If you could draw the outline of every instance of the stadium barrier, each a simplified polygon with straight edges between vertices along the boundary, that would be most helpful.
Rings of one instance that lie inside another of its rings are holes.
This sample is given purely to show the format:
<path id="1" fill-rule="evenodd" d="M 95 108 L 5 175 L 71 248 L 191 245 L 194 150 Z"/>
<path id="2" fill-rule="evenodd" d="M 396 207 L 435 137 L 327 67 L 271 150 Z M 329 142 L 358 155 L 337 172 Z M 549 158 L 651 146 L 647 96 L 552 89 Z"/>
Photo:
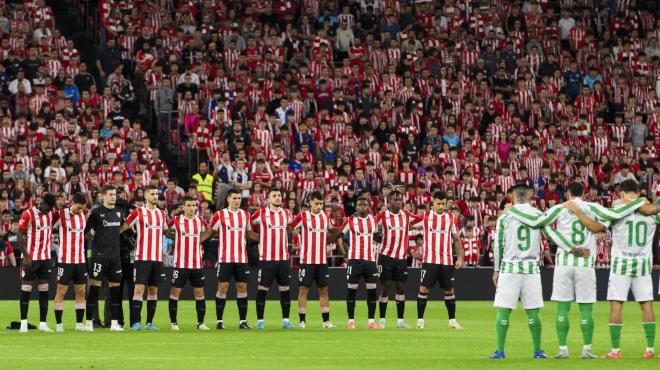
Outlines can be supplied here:
<path id="1" fill-rule="evenodd" d="M 492 283 L 492 268 L 467 268 L 456 271 L 455 278 L 456 295 L 458 300 L 490 300 L 494 298 L 495 289 Z M 19 300 L 19 268 L 0 268 L 0 271 L 0 300 Z M 331 300 L 344 300 L 346 296 L 346 270 L 342 268 L 330 268 L 329 291 Z M 406 291 L 407 300 L 416 300 L 420 277 L 420 268 L 409 268 L 409 276 Z M 608 282 L 609 270 L 599 268 L 596 272 L 598 290 L 597 294 L 598 300 L 605 300 Z M 206 297 L 211 300 L 215 295 L 217 284 L 216 273 L 215 269 L 206 269 Z M 544 299 L 549 300 L 551 295 L 553 269 L 546 269 L 541 272 L 542 278 Z M 171 269 L 166 267 L 164 278 L 159 290 L 159 299 L 164 300 L 168 299 L 171 281 Z M 252 268 L 248 290 L 250 299 L 254 299 L 256 293 L 257 279 L 257 270 Z M 291 286 L 292 298 L 296 299 L 298 292 L 298 269 L 292 270 Z M 429 299 L 436 300 L 443 296 L 440 287 L 435 287 L 431 292 Z M 192 288 L 187 287 L 182 292 L 181 299 L 193 299 Z M 279 294 L 275 286 L 271 288 L 267 299 L 279 300 Z M 654 269 L 653 274 L 654 292 L 658 292 L 658 280 L 660 271 Z M 55 273 L 52 273 L 50 295 L 54 298 L 55 286 Z M 366 299 L 366 292 L 362 283 L 358 295 L 358 299 Z M 314 288 L 310 290 L 309 299 L 314 300 L 318 299 L 317 290 Z M 227 299 L 234 299 L 236 294 L 232 283 Z M 68 293 L 67 299 L 73 299 L 73 289 L 71 288 Z"/>

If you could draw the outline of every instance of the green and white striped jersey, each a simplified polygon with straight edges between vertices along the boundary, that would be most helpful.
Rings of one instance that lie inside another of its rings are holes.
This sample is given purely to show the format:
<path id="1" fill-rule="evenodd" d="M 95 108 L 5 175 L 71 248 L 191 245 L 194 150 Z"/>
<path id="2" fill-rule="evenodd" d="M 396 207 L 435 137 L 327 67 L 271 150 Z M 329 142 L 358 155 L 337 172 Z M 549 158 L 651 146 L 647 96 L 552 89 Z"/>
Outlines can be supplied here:
<path id="1" fill-rule="evenodd" d="M 597 247 L 595 235 L 584 226 L 574 214 L 562 205 L 557 205 L 547 210 L 541 217 L 535 217 L 513 208 L 509 210 L 512 216 L 531 227 L 537 228 L 547 226 L 556 220 L 556 226 L 547 230 L 547 236 L 558 246 L 555 264 L 563 266 L 595 267 Z M 581 211 L 591 218 L 607 226 L 613 221 L 632 213 L 644 204 L 644 200 L 632 202 L 616 208 L 608 209 L 596 203 L 586 202 L 578 198 L 574 199 Z M 574 247 L 588 248 L 590 252 L 590 257 L 577 257 L 569 252 Z"/>
<path id="2" fill-rule="evenodd" d="M 497 219 L 496 231 L 493 250 L 494 252 L 494 270 L 507 273 L 530 274 L 534 274 L 539 273 L 539 266 L 541 255 L 541 233 L 539 229 L 535 229 L 528 226 L 518 220 L 509 213 L 504 213 Z M 522 212 L 536 216 L 541 216 L 542 212 L 528 204 L 517 204 L 510 207 L 521 211 Z"/>
<path id="3" fill-rule="evenodd" d="M 633 213 L 615 222 L 612 226 L 612 238 L 613 242 L 611 252 L 611 272 L 622 275 L 634 277 L 649 275 L 651 272 L 653 255 L 652 246 L 656 228 L 656 225 L 660 223 L 660 215 L 650 216 L 646 216 L 639 213 Z"/>

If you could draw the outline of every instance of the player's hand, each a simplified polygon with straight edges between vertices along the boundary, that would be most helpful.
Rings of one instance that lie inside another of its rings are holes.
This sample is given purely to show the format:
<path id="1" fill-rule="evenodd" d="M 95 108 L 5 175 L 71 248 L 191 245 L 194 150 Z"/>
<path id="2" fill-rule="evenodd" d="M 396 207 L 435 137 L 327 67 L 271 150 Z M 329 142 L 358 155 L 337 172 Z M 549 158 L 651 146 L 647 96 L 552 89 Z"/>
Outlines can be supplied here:
<path id="1" fill-rule="evenodd" d="M 502 213 L 508 213 L 510 208 L 512 207 L 512 204 L 507 204 L 504 206 L 504 210 L 503 208 Z"/>
<path id="2" fill-rule="evenodd" d="M 492 277 L 492 281 L 495 287 L 497 287 L 498 280 L 499 276 L 499 272 L 494 272 Z"/>
<path id="3" fill-rule="evenodd" d="M 588 257 L 590 256 L 590 252 L 589 249 L 579 247 L 575 247 L 571 249 L 571 253 L 577 256 L 578 257 Z"/>
<path id="4" fill-rule="evenodd" d="M 563 206 L 567 209 L 572 212 L 574 212 L 579 209 L 578 208 L 577 204 L 573 201 L 568 201 L 563 203 Z"/>
<path id="5" fill-rule="evenodd" d="M 22 266 L 24 269 L 28 269 L 30 266 L 32 261 L 30 257 L 26 255 L 24 255 L 22 261 Z"/>
<path id="6" fill-rule="evenodd" d="M 464 266 L 464 259 L 462 257 L 458 257 L 456 262 L 455 263 L 455 269 L 457 269 L 457 270 Z"/>

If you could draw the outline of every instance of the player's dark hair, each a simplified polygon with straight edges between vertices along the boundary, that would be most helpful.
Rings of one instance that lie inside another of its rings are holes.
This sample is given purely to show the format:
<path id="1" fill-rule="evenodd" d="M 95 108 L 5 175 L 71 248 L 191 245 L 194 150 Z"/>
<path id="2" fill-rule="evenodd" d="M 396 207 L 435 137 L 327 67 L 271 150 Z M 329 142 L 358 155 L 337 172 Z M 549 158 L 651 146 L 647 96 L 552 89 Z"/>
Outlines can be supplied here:
<path id="1" fill-rule="evenodd" d="M 317 191 L 313 191 L 315 192 L 310 193 L 309 198 L 310 202 L 312 200 L 318 200 L 323 201 L 323 195 L 319 192 Z"/>
<path id="2" fill-rule="evenodd" d="M 582 196 L 584 192 L 584 188 L 582 184 L 575 182 L 573 182 L 568 185 L 567 190 L 573 197 L 578 197 Z"/>
<path id="3" fill-rule="evenodd" d="M 187 202 L 197 202 L 197 199 L 192 197 L 188 195 L 187 195 L 182 198 L 182 204 L 185 204 Z"/>
<path id="4" fill-rule="evenodd" d="M 369 199 L 365 198 L 367 197 L 362 196 L 360 197 L 356 200 L 356 205 L 359 202 L 363 201 L 368 203 L 368 204 L 370 203 Z"/>
<path id="5" fill-rule="evenodd" d="M 237 190 L 239 189 L 232 188 L 227 191 L 226 198 L 228 198 L 232 195 L 236 194 L 241 195 L 241 191 Z"/>
<path id="6" fill-rule="evenodd" d="M 46 193 L 43 197 L 42 199 L 44 204 L 45 204 L 52 208 L 55 207 L 56 203 L 56 196 L 51 193 Z"/>
<path id="7" fill-rule="evenodd" d="M 154 190 L 158 191 L 158 187 L 154 185 L 149 185 L 144 189 L 145 193 L 149 191 Z"/>
<path id="8" fill-rule="evenodd" d="M 433 195 L 433 199 L 436 200 L 443 200 L 447 199 L 447 196 L 445 192 L 441 191 L 436 191 Z"/>
<path id="9" fill-rule="evenodd" d="M 529 197 L 531 193 L 531 189 L 527 187 L 521 186 L 513 189 L 512 192 L 513 195 L 516 199 L 526 201 Z M 496 201 L 496 199 L 493 200 Z"/>
<path id="10" fill-rule="evenodd" d="M 632 179 L 626 179 L 619 184 L 620 190 L 621 192 L 632 193 L 639 193 L 640 191 L 640 186 L 638 182 Z"/>
<path id="11" fill-rule="evenodd" d="M 101 192 L 104 196 L 105 195 L 109 192 L 113 190 L 117 191 L 116 190 L 116 189 L 113 185 L 107 184 L 108 185 L 104 185 Z"/>
<path id="12" fill-rule="evenodd" d="M 81 192 L 79 192 L 72 195 L 72 202 L 76 204 L 85 204 L 87 203 L 85 195 Z"/>
<path id="13" fill-rule="evenodd" d="M 271 193 L 276 192 L 280 193 L 281 194 L 282 194 L 281 190 L 277 188 L 271 187 L 273 188 L 270 188 L 267 192 L 267 197 L 269 197 Z"/>

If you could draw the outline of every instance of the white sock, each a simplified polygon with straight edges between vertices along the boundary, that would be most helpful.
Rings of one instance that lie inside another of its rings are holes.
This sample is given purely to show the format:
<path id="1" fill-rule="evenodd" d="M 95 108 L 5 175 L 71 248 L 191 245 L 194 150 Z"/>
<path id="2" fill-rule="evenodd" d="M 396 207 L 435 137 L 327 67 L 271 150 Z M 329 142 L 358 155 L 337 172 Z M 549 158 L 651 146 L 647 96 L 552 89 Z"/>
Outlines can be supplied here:
<path id="1" fill-rule="evenodd" d="M 566 346 L 559 346 L 559 350 L 562 351 L 568 351 L 568 347 Z"/>
<path id="2" fill-rule="evenodd" d="M 262 323 L 265 321 L 262 319 L 257 321 L 259 322 L 257 323 Z"/>
<path id="3" fill-rule="evenodd" d="M 21 321 L 21 325 L 23 325 L 27 326 L 28 324 L 28 320 L 26 319 L 22 320 Z"/>
<path id="4" fill-rule="evenodd" d="M 402 323 L 405 321 L 402 319 L 397 319 L 397 323 Z"/>
<path id="5" fill-rule="evenodd" d="M 375 320 L 373 319 L 368 319 L 368 324 L 371 324 L 375 322 Z M 352 319 L 351 321 L 353 321 Z"/>
<path id="6" fill-rule="evenodd" d="M 583 345 L 583 350 L 590 350 L 592 349 L 592 345 L 590 344 L 586 345 Z"/>
<path id="7" fill-rule="evenodd" d="M 93 321 L 91 320 L 86 320 L 86 325 L 89 326 L 93 326 Z"/>
<path id="8" fill-rule="evenodd" d="M 240 319 L 239 324 L 245 323 L 247 321 L 245 320 L 241 320 Z M 222 320 L 218 321 L 221 322 L 221 321 Z"/>
<path id="9" fill-rule="evenodd" d="M 619 348 L 612 348 L 611 352 L 615 354 L 619 353 Z"/>
<path id="10" fill-rule="evenodd" d="M 111 320 L 111 326 L 118 326 L 118 320 Z"/>
<path id="11" fill-rule="evenodd" d="M 652 352 L 653 354 L 654 350 L 654 347 L 647 347 L 646 350 L 646 352 Z"/>
<path id="12" fill-rule="evenodd" d="M 283 318 L 283 322 L 287 323 L 288 321 L 289 323 L 289 319 L 287 318 Z"/>
<path id="13" fill-rule="evenodd" d="M 47 326 L 47 323 L 45 322 L 40 322 L 39 326 Z"/>

